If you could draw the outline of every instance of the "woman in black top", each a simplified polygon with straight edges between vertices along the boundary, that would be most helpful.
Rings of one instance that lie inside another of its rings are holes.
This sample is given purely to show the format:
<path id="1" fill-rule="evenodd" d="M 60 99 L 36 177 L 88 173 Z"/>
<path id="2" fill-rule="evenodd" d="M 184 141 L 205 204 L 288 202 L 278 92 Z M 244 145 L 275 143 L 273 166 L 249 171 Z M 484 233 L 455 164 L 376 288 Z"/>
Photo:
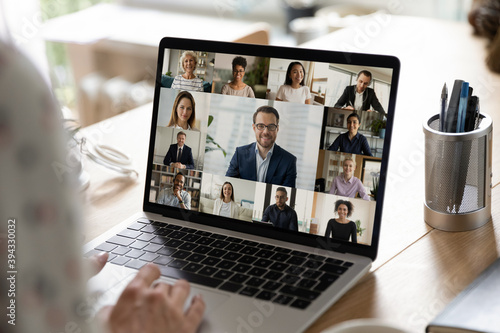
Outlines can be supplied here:
<path id="1" fill-rule="evenodd" d="M 346 218 L 352 215 L 354 207 L 352 203 L 346 200 L 337 200 L 335 204 L 335 209 L 339 217 L 336 219 L 329 219 L 327 227 L 325 237 L 330 237 L 335 238 L 341 240 L 349 241 L 349 237 L 353 243 L 357 243 L 357 228 L 355 222 L 351 221 Z"/>

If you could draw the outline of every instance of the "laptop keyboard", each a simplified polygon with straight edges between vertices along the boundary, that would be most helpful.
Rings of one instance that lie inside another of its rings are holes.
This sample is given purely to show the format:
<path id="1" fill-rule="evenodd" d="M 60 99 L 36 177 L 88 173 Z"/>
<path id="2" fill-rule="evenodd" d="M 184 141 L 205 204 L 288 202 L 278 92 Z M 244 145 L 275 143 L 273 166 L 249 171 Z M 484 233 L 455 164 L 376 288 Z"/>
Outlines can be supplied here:
<path id="1" fill-rule="evenodd" d="M 352 263 L 322 256 L 223 235 L 165 223 L 141 219 L 89 252 L 85 256 L 104 251 L 109 253 L 108 261 L 114 264 L 139 269 L 149 262 L 157 263 L 163 276 L 178 279 L 185 279 L 189 282 L 301 309 L 305 309 L 342 274 L 346 272 Z"/>

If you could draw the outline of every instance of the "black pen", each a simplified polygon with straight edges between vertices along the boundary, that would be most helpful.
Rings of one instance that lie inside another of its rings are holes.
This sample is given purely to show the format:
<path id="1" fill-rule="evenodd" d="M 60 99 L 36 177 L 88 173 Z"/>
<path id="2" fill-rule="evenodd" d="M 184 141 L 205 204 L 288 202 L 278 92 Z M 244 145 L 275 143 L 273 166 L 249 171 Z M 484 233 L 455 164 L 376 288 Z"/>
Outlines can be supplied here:
<path id="1" fill-rule="evenodd" d="M 445 129 L 446 109 L 448 94 L 446 83 L 444 83 L 444 85 L 442 89 L 441 100 L 441 110 L 440 117 L 439 130 L 444 133 Z"/>
<path id="2" fill-rule="evenodd" d="M 480 121 L 480 102 L 478 97 L 477 99 L 476 109 L 476 113 L 475 124 L 474 129 L 477 129 L 479 127 Z"/>
<path id="3" fill-rule="evenodd" d="M 458 116 L 458 112 L 460 99 L 460 96 L 463 80 L 456 79 L 454 83 L 450 99 L 446 113 L 445 132 L 452 133 L 456 133 Z"/>

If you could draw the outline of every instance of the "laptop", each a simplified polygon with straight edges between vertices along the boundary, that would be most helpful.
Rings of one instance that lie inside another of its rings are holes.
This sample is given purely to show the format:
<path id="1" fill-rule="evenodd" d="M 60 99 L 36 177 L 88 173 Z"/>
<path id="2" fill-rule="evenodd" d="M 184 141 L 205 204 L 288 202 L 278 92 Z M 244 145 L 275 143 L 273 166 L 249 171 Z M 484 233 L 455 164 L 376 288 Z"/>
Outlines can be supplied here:
<path id="1" fill-rule="evenodd" d="M 161 280 L 170 283 L 182 277 L 192 283 L 192 295 L 201 293 L 208 306 L 199 332 L 302 332 L 367 273 L 377 254 L 400 65 L 399 60 L 391 56 L 338 52 L 174 38 L 165 38 L 160 41 L 150 139 L 147 172 L 142 211 L 85 245 L 86 256 L 103 251 L 109 252 L 109 262 L 101 273 L 90 281 L 94 312 L 106 304 L 112 304 L 140 267 L 151 261 L 159 265 L 162 275 Z"/>

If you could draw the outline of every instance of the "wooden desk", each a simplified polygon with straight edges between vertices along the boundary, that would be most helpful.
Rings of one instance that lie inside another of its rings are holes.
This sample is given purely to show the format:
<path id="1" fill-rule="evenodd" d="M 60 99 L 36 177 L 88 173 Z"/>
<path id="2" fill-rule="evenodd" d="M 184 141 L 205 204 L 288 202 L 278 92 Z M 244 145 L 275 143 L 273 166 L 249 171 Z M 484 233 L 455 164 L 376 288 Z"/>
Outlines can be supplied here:
<path id="1" fill-rule="evenodd" d="M 476 95 L 481 98 L 481 110 L 492 117 L 494 124 L 500 123 L 500 113 L 496 112 L 500 97 L 496 92 L 500 86 L 500 75 L 488 71 L 485 62 L 487 40 L 472 36 L 472 30 L 469 24 L 410 17 L 379 15 L 353 28 L 338 31 L 303 45 L 303 47 L 396 55 L 402 62 L 389 169 L 391 176 L 388 180 L 384 208 L 379 254 L 370 274 L 333 306 L 308 329 L 309 333 L 318 332 L 344 320 L 359 318 L 379 318 L 398 324 L 415 332 L 423 332 L 426 325 L 468 284 L 497 257 L 500 246 L 497 227 L 500 222 L 499 182 L 500 146 L 493 147 L 493 175 L 492 222 L 473 232 L 449 233 L 436 230 L 426 225 L 423 218 L 424 180 L 424 137 L 421 124 L 432 115 L 438 113 L 440 93 L 444 82 L 449 86 L 458 78 L 469 81 Z M 498 129 L 494 126 L 493 138 L 499 138 Z"/>
<path id="2" fill-rule="evenodd" d="M 456 77 L 468 80 L 481 100 L 481 109 L 493 118 L 494 123 L 500 123 L 500 112 L 495 113 L 495 106 L 500 104 L 500 96 L 494 92 L 500 87 L 500 76 L 489 72 L 484 63 L 486 52 L 486 41 L 473 36 L 467 24 L 406 17 L 386 16 L 379 30 L 370 32 L 378 21 L 368 22 L 355 28 L 336 32 L 307 44 L 306 47 L 323 48 L 329 46 L 339 49 L 352 42 L 352 51 L 392 54 L 400 58 L 402 66 L 389 170 L 392 175 L 388 180 L 378 257 L 370 273 L 334 305 L 308 329 L 308 333 L 319 332 L 341 321 L 358 318 L 379 318 L 407 327 L 410 331 L 423 332 L 426 325 L 437 314 L 484 269 L 498 257 L 499 248 L 500 198 L 499 173 L 500 157 L 498 145 L 493 148 L 493 177 L 492 222 L 475 231 L 456 233 L 441 232 L 426 225 L 423 219 L 424 179 L 424 140 L 421 122 L 437 112 L 442 85 L 445 81 L 451 84 Z M 106 171 L 102 167 L 88 163 L 86 168 L 92 175 L 90 188 L 86 192 L 87 202 L 86 237 L 90 240 L 140 209 L 143 192 L 152 104 L 150 104 L 86 128 L 84 131 L 122 149 L 134 157 L 140 177 L 134 182 Z M 371 37 L 361 43 L 360 35 L 369 31 Z M 499 138 L 498 129 L 494 127 L 494 137 Z"/>

